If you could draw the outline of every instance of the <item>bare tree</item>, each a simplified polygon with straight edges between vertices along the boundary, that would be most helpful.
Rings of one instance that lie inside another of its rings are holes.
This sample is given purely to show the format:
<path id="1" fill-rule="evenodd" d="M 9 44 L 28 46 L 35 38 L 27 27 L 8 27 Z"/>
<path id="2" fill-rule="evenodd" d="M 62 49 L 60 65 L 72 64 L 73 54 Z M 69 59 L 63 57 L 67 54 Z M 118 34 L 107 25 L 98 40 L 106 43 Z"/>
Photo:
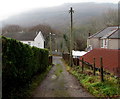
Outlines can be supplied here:
<path id="1" fill-rule="evenodd" d="M 10 32 L 9 33 L 19 32 L 23 30 L 21 26 L 17 25 L 6 25 L 6 26 L 2 28 L 2 33 Z"/>

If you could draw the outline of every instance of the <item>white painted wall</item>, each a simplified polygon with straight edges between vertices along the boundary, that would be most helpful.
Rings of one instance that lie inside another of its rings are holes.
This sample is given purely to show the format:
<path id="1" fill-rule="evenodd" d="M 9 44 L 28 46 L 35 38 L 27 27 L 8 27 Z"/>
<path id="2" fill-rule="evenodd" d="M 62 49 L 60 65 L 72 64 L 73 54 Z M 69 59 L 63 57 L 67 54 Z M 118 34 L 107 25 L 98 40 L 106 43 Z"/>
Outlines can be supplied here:
<path id="1" fill-rule="evenodd" d="M 108 39 L 108 48 L 111 49 L 120 49 L 120 39 Z"/>
<path id="2" fill-rule="evenodd" d="M 44 43 L 45 41 L 43 36 L 41 32 L 40 31 L 36 37 L 35 37 L 34 41 L 21 41 L 22 43 L 27 44 L 31 46 L 34 46 L 40 48 L 44 48 Z"/>
<path id="3" fill-rule="evenodd" d="M 45 41 L 43 36 L 41 32 L 40 31 L 34 40 L 34 46 L 37 46 L 39 48 L 44 48 L 44 41 Z"/>
<path id="4" fill-rule="evenodd" d="M 34 46 L 34 41 L 21 41 L 22 43 L 27 44 L 31 46 Z"/>
<path id="5" fill-rule="evenodd" d="M 74 58 L 79 58 L 79 57 L 84 55 L 88 52 L 82 51 L 76 51 L 72 50 L 73 59 Z"/>

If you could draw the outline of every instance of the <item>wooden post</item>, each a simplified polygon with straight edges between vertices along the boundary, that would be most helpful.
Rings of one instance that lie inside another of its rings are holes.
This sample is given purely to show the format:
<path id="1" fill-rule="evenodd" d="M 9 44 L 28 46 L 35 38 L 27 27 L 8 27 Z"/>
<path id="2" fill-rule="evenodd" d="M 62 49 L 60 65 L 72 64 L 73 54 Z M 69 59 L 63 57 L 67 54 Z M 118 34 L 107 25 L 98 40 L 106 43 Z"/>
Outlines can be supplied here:
<path id="1" fill-rule="evenodd" d="M 84 58 L 82 58 L 82 73 L 84 70 Z"/>
<path id="2" fill-rule="evenodd" d="M 120 78 L 118 76 L 118 86 L 119 84 L 118 88 L 120 91 Z"/>
<path id="3" fill-rule="evenodd" d="M 72 67 L 73 66 L 73 62 L 72 51 L 73 43 L 72 39 L 73 31 L 73 15 L 74 11 L 72 7 L 71 6 L 69 11 L 71 18 L 71 22 L 70 35 L 70 66 Z"/>
<path id="4" fill-rule="evenodd" d="M 93 74 L 95 77 L 95 58 L 92 60 L 94 61 L 93 66 Z"/>
<path id="5" fill-rule="evenodd" d="M 51 33 L 49 33 L 50 35 L 50 54 L 52 57 L 52 42 L 51 37 Z"/>
<path id="6" fill-rule="evenodd" d="M 100 70 L 101 76 L 100 74 L 101 78 L 101 82 L 105 81 L 104 80 L 103 73 L 103 60 L 101 56 L 100 59 L 100 63 L 101 67 Z"/>

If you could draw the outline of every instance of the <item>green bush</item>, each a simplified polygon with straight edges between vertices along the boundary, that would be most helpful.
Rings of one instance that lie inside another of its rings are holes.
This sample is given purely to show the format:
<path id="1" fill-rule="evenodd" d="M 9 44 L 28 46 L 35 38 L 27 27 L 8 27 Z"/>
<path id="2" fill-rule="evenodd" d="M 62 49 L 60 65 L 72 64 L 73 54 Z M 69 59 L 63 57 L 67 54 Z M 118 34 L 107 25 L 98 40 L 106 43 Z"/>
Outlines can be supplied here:
<path id="1" fill-rule="evenodd" d="M 27 84 L 28 86 L 31 81 L 31 78 L 37 74 L 37 73 L 41 73 L 45 71 L 46 71 L 48 64 L 48 56 L 49 54 L 47 49 L 41 49 L 34 47 L 30 47 L 29 45 L 25 44 L 24 44 L 13 39 L 9 39 L 9 38 L 2 37 L 2 76 L 3 74 L 2 80 L 3 92 L 3 96 L 9 96 L 11 95 L 11 91 L 15 90 L 14 89 L 23 87 Z"/>
<path id="2" fill-rule="evenodd" d="M 83 86 L 92 94 L 97 97 L 107 97 L 105 98 L 110 97 L 119 97 L 120 95 L 120 90 L 118 82 L 117 84 L 118 80 L 116 78 L 112 77 L 111 78 L 111 79 L 106 78 L 108 79 L 103 78 L 106 80 L 103 82 L 100 81 L 100 77 L 98 76 L 90 76 L 83 73 L 81 73 L 77 71 L 74 69 L 73 69 L 74 67 L 70 69 L 70 73 L 72 73 L 75 77 L 76 75 L 76 77 L 82 85 Z M 85 70 L 87 70 L 86 67 Z"/>

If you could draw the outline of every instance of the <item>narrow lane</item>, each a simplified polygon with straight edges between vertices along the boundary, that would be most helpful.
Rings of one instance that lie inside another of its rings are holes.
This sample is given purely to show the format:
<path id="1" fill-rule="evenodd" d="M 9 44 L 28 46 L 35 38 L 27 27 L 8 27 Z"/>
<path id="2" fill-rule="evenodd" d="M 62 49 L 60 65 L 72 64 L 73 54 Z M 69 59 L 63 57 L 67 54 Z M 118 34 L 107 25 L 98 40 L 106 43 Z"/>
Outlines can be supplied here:
<path id="1" fill-rule="evenodd" d="M 59 57 L 55 56 L 54 58 L 53 56 L 53 63 L 56 65 L 52 67 L 51 71 L 50 71 L 45 79 L 40 85 L 34 92 L 34 96 L 32 97 L 93 97 L 93 96 L 89 94 L 86 90 L 81 87 L 79 83 L 75 78 L 76 77 L 74 77 L 66 71 L 66 67 L 65 67 L 63 62 L 61 61 L 61 57 Z"/>

